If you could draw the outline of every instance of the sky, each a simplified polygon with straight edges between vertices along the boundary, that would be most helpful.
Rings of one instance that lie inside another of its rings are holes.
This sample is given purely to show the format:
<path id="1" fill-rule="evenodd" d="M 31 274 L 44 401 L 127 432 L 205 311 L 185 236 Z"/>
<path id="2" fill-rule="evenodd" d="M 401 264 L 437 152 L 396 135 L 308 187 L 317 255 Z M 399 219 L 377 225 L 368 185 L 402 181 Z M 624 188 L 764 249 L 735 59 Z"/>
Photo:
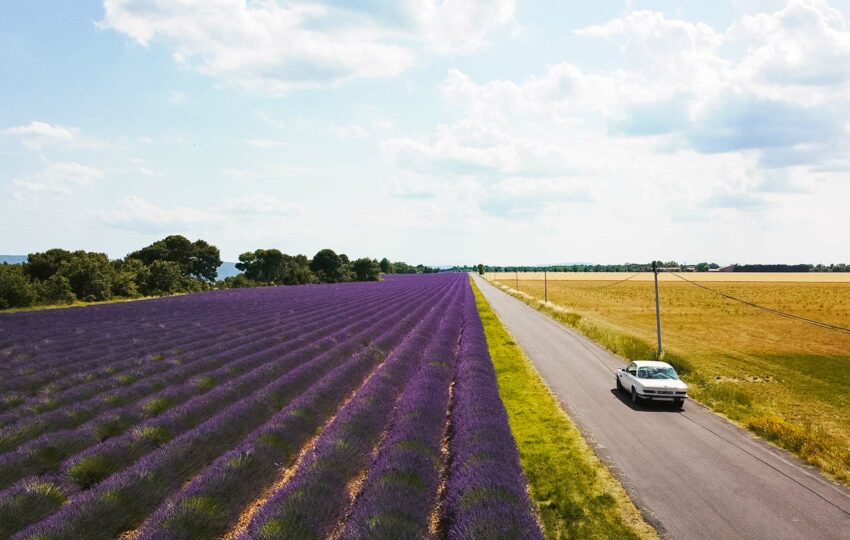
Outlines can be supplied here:
<path id="1" fill-rule="evenodd" d="M 579 261 L 606 263 L 660 259 L 687 262 L 847 262 L 850 257 L 850 0 L 647 0 L 582 2 L 491 0 L 342 0 L 290 2 L 270 0 L 45 0 L 7 3 L 0 18 L 0 254 L 24 254 L 56 247 L 101 251 L 117 258 L 172 233 L 206 240 L 220 247 L 224 261 L 261 247 L 311 255 L 326 246 L 348 254 L 428 264 L 549 264 Z"/>

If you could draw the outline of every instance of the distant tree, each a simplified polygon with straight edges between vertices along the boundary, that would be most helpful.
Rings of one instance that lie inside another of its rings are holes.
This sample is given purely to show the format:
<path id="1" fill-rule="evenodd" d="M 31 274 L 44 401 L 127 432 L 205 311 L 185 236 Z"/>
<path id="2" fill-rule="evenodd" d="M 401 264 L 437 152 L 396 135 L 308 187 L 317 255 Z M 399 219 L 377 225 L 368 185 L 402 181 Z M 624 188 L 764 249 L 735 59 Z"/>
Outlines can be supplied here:
<path id="1" fill-rule="evenodd" d="M 305 255 L 298 255 L 292 256 L 284 254 L 281 273 L 281 280 L 284 285 L 297 285 L 314 283 L 318 280 L 310 267 L 310 261 Z"/>
<path id="2" fill-rule="evenodd" d="M 39 293 L 39 300 L 44 303 L 49 304 L 71 304 L 76 300 L 76 296 L 73 291 L 70 282 L 68 278 L 62 275 L 55 274 L 40 284 Z"/>
<path id="3" fill-rule="evenodd" d="M 284 258 L 284 254 L 280 251 L 276 249 L 258 249 L 253 252 L 247 252 L 240 255 L 236 268 L 242 271 L 248 279 L 263 283 L 274 283 L 282 281 L 282 275 Z"/>
<path id="4" fill-rule="evenodd" d="M 66 277 L 76 297 L 85 301 L 97 301 L 108 300 L 112 295 L 112 282 L 115 272 L 106 254 L 92 252 L 76 251 L 71 254 L 70 259 L 64 261 L 56 274 Z"/>
<path id="5" fill-rule="evenodd" d="M 392 266 L 389 260 L 385 257 L 383 258 L 382 258 L 379 264 L 381 272 L 388 274 L 392 272 Z"/>
<path id="6" fill-rule="evenodd" d="M 806 273 L 811 272 L 814 266 L 807 264 L 788 265 L 786 264 L 744 264 L 740 265 L 734 265 L 733 272 L 755 272 L 774 273 L 779 272 Z"/>
<path id="7" fill-rule="evenodd" d="M 132 298 L 140 295 L 146 288 L 150 273 L 149 268 L 141 261 L 137 259 L 127 259 L 123 260 L 110 261 L 115 271 L 112 283 L 112 294 L 116 296 Z"/>
<path id="8" fill-rule="evenodd" d="M 25 271 L 31 278 L 43 281 L 55 275 L 62 263 L 70 259 L 72 255 L 69 251 L 62 249 L 55 248 L 42 252 L 29 254 L 27 262 L 22 265 Z"/>
<path id="9" fill-rule="evenodd" d="M 399 274 L 412 274 L 417 272 L 416 267 L 410 265 L 404 262 L 394 262 L 393 265 L 394 273 Z"/>
<path id="10" fill-rule="evenodd" d="M 349 258 L 346 254 L 343 253 L 339 255 L 341 264 L 339 273 L 339 277 L 338 281 L 343 282 L 351 281 L 354 277 L 354 273 L 352 263 Z"/>
<path id="11" fill-rule="evenodd" d="M 137 259 L 142 261 L 146 266 L 150 266 L 154 261 L 168 261 L 177 263 L 181 270 L 181 274 L 210 282 L 216 281 L 217 269 L 221 264 L 219 249 L 202 240 L 193 242 L 180 235 L 171 235 L 135 252 L 130 253 L 127 258 Z"/>
<path id="12" fill-rule="evenodd" d="M 343 280 L 343 261 L 340 256 L 330 249 L 323 249 L 316 253 L 310 264 L 310 268 L 315 274 L 319 281 L 325 283 L 334 283 Z"/>
<path id="13" fill-rule="evenodd" d="M 483 264 L 478 264 L 477 270 L 480 275 L 484 275 L 485 271 L 485 268 Z"/>
<path id="14" fill-rule="evenodd" d="M 352 269 L 354 274 L 354 279 L 358 281 L 379 281 L 381 269 L 379 264 L 376 260 L 367 258 L 361 258 L 354 261 L 352 265 Z"/>
<path id="15" fill-rule="evenodd" d="M 193 243 L 194 252 L 190 260 L 189 271 L 190 275 L 208 282 L 214 282 L 217 277 L 217 270 L 221 265 L 220 251 L 217 247 L 210 244 L 203 240 L 199 239 Z"/>
<path id="16" fill-rule="evenodd" d="M 238 275 L 225 278 L 224 283 L 225 287 L 230 288 L 245 288 L 256 287 L 260 285 L 259 283 L 254 281 L 250 279 L 244 274 L 236 274 Z"/>
<path id="17" fill-rule="evenodd" d="M 36 299 L 36 292 L 23 267 L 17 264 L 13 265 L 2 263 L 0 266 L 0 309 L 20 307 L 27 307 L 33 304 Z"/>
<path id="18" fill-rule="evenodd" d="M 183 280 L 184 276 L 182 267 L 177 262 L 164 260 L 156 260 L 148 266 L 148 272 L 147 280 L 144 292 L 148 295 L 158 295 L 171 294 L 183 290 L 184 286 Z"/>

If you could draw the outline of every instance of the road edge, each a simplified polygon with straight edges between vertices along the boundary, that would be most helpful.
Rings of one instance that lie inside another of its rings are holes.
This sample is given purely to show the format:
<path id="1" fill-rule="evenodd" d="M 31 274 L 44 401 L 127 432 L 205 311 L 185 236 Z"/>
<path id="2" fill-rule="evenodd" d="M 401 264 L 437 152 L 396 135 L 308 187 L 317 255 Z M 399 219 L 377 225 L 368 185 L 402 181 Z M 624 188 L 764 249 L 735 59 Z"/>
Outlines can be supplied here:
<path id="1" fill-rule="evenodd" d="M 500 394 L 507 410 L 514 437 L 519 448 L 522 462 L 529 484 L 531 498 L 541 515 L 541 504 L 552 507 L 551 490 L 546 490 L 542 482 L 535 488 L 534 482 L 543 467 L 559 461 L 566 466 L 548 473 L 573 473 L 576 477 L 589 474 L 592 478 L 576 478 L 591 483 L 591 489 L 613 498 L 616 518 L 613 526 L 623 526 L 637 538 L 645 539 L 660 538 L 660 524 L 639 505 L 633 499 L 620 478 L 597 452 L 584 431 L 571 417 L 522 349 L 493 310 L 473 279 L 469 278 L 480 316 L 484 325 L 491 357 L 496 371 Z M 560 434 L 553 434 L 544 441 L 540 433 L 523 436 L 517 426 L 527 421 L 530 414 L 537 422 L 555 424 Z M 583 528 L 578 534 L 585 535 L 611 537 L 612 531 L 589 531 Z M 597 517 L 588 521 L 592 527 L 602 527 L 607 524 Z M 553 532 L 544 527 L 547 538 L 560 538 L 559 531 Z M 534 456 L 544 454 L 549 459 L 546 464 L 536 462 Z M 568 518 L 556 516 L 556 524 L 566 522 Z M 535 489 L 541 491 L 540 497 L 535 497 Z M 490 319 L 496 322 L 488 325 Z M 565 465 L 571 461 L 574 466 Z"/>

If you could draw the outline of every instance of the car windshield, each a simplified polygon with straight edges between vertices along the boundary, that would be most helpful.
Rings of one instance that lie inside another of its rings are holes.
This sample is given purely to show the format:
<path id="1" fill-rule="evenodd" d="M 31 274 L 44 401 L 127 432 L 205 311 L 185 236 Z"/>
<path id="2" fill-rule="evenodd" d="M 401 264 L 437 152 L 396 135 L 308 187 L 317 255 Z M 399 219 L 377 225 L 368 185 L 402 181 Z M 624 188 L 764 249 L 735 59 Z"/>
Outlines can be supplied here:
<path id="1" fill-rule="evenodd" d="M 676 380 L 678 377 L 674 369 L 670 367 L 647 367 L 638 369 L 638 378 L 645 379 L 669 379 Z"/>

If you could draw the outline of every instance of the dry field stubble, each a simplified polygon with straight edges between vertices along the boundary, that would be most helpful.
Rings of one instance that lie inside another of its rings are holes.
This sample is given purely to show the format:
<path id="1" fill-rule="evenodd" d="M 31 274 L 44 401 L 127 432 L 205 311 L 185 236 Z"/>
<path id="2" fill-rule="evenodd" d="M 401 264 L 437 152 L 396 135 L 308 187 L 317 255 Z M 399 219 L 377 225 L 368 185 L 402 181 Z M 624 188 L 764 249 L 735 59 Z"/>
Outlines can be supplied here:
<path id="1" fill-rule="evenodd" d="M 792 451 L 845 484 L 850 484 L 850 334 L 784 318 L 722 297 L 666 274 L 660 284 L 665 351 L 676 364 L 686 367 L 684 377 L 690 384 L 695 398 L 769 440 Z M 559 318 L 628 358 L 650 355 L 655 343 L 654 297 L 651 273 L 617 284 L 632 274 L 555 275 L 548 280 L 549 301 L 576 315 L 559 314 Z M 685 274 L 687 278 L 726 294 L 807 318 L 850 328 L 850 277 L 845 274 L 785 275 Z M 519 274 L 519 290 L 541 300 L 544 292 L 543 274 Z M 517 286 L 514 274 L 500 274 L 490 278 L 512 289 Z"/>

